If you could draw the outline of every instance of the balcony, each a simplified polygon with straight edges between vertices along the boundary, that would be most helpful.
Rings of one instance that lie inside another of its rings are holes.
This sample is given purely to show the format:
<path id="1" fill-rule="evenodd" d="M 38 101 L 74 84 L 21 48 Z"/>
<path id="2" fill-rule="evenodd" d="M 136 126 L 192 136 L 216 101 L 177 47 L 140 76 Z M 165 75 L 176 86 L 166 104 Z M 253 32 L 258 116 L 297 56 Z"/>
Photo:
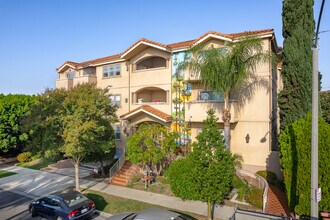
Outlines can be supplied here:
<path id="1" fill-rule="evenodd" d="M 96 83 L 97 79 L 95 75 L 85 75 L 85 76 L 69 78 L 59 79 L 56 80 L 56 88 L 58 89 L 62 88 L 67 90 L 70 89 L 79 84 L 88 83 Z"/>
<path id="2" fill-rule="evenodd" d="M 197 122 L 202 122 L 206 119 L 207 115 L 207 111 L 212 107 L 215 111 L 216 115 L 219 119 L 218 122 L 223 122 L 222 119 L 224 106 L 224 102 L 214 101 L 201 101 L 197 100 L 195 101 L 191 101 L 187 102 L 185 108 L 186 108 L 185 119 L 186 121 Z M 229 104 L 230 108 L 231 118 L 230 123 L 235 123 L 238 121 L 237 108 L 237 101 L 230 101 Z"/>
<path id="3" fill-rule="evenodd" d="M 154 87 L 146 87 L 148 88 L 144 88 L 134 93 L 133 94 L 133 103 L 136 104 L 146 104 L 150 105 L 157 104 L 166 104 L 168 100 L 168 93 L 170 92 Z"/>
<path id="4" fill-rule="evenodd" d="M 56 82 L 56 89 L 63 89 L 67 90 L 72 88 L 73 86 L 73 79 L 69 78 L 64 78 L 66 79 L 57 79 Z"/>
<path id="5" fill-rule="evenodd" d="M 197 74 L 193 73 L 188 70 L 184 70 L 183 75 L 184 73 L 184 80 L 188 82 L 199 81 L 200 79 L 199 74 Z"/>
<path id="6" fill-rule="evenodd" d="M 79 84 L 88 83 L 86 84 L 92 83 L 96 83 L 97 79 L 95 75 L 86 75 L 82 76 L 73 78 L 73 86 L 75 86 Z"/>

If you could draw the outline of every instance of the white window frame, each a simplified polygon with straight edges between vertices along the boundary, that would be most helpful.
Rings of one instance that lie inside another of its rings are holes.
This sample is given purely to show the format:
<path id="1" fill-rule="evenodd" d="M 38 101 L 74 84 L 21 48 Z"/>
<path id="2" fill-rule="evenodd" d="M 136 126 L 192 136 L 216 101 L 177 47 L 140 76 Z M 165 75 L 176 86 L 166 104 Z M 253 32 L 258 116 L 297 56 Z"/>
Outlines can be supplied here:
<path id="1" fill-rule="evenodd" d="M 115 67 L 115 76 L 121 76 L 121 65 L 120 64 L 116 64 Z"/>
<path id="2" fill-rule="evenodd" d="M 121 95 L 119 94 L 112 94 L 114 95 L 110 95 L 109 97 L 113 105 L 118 106 L 116 107 L 121 107 Z M 119 99 L 119 100 L 116 99 L 120 98 Z"/>
<path id="3" fill-rule="evenodd" d="M 121 65 L 119 64 L 114 64 L 112 65 L 103 66 L 103 67 L 102 71 L 103 70 L 102 74 L 103 78 L 109 78 L 120 77 L 121 75 Z"/>

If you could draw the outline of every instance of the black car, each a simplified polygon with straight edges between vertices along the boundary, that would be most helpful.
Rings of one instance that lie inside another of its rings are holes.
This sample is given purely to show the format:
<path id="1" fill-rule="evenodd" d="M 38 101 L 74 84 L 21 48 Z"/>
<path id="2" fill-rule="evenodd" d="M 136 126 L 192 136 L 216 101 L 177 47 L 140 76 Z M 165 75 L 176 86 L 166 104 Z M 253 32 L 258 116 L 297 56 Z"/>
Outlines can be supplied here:
<path id="1" fill-rule="evenodd" d="M 73 190 L 70 189 L 59 192 L 43 197 L 31 202 L 29 205 L 29 210 L 33 217 L 38 215 L 44 217 L 48 219 L 65 220 L 69 220 L 84 219 L 90 218 L 95 212 L 95 205 L 93 201 L 92 201 L 82 194 Z"/>

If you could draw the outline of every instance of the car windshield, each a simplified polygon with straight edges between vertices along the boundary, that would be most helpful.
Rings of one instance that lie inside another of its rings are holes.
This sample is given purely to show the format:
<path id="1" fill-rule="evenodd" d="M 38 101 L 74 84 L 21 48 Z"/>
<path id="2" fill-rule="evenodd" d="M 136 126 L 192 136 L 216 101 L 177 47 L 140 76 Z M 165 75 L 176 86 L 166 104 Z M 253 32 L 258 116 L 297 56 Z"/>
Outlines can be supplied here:
<path id="1" fill-rule="evenodd" d="M 77 194 L 79 193 L 75 194 L 71 194 L 70 196 L 66 196 L 64 199 L 64 202 L 69 206 L 67 207 L 72 207 L 87 200 L 88 200 L 88 198 L 81 194 Z"/>

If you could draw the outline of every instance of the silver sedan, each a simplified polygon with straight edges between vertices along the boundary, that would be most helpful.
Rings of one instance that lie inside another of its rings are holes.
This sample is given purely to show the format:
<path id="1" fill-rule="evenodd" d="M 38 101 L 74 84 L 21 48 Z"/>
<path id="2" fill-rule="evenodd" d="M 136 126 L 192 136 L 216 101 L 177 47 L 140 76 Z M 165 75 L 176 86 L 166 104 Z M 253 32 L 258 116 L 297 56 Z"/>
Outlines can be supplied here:
<path id="1" fill-rule="evenodd" d="M 111 216 L 108 220 L 191 220 L 193 219 L 189 217 L 176 212 L 162 209 L 158 208 L 150 208 L 137 212 L 133 212 L 123 213 Z"/>

